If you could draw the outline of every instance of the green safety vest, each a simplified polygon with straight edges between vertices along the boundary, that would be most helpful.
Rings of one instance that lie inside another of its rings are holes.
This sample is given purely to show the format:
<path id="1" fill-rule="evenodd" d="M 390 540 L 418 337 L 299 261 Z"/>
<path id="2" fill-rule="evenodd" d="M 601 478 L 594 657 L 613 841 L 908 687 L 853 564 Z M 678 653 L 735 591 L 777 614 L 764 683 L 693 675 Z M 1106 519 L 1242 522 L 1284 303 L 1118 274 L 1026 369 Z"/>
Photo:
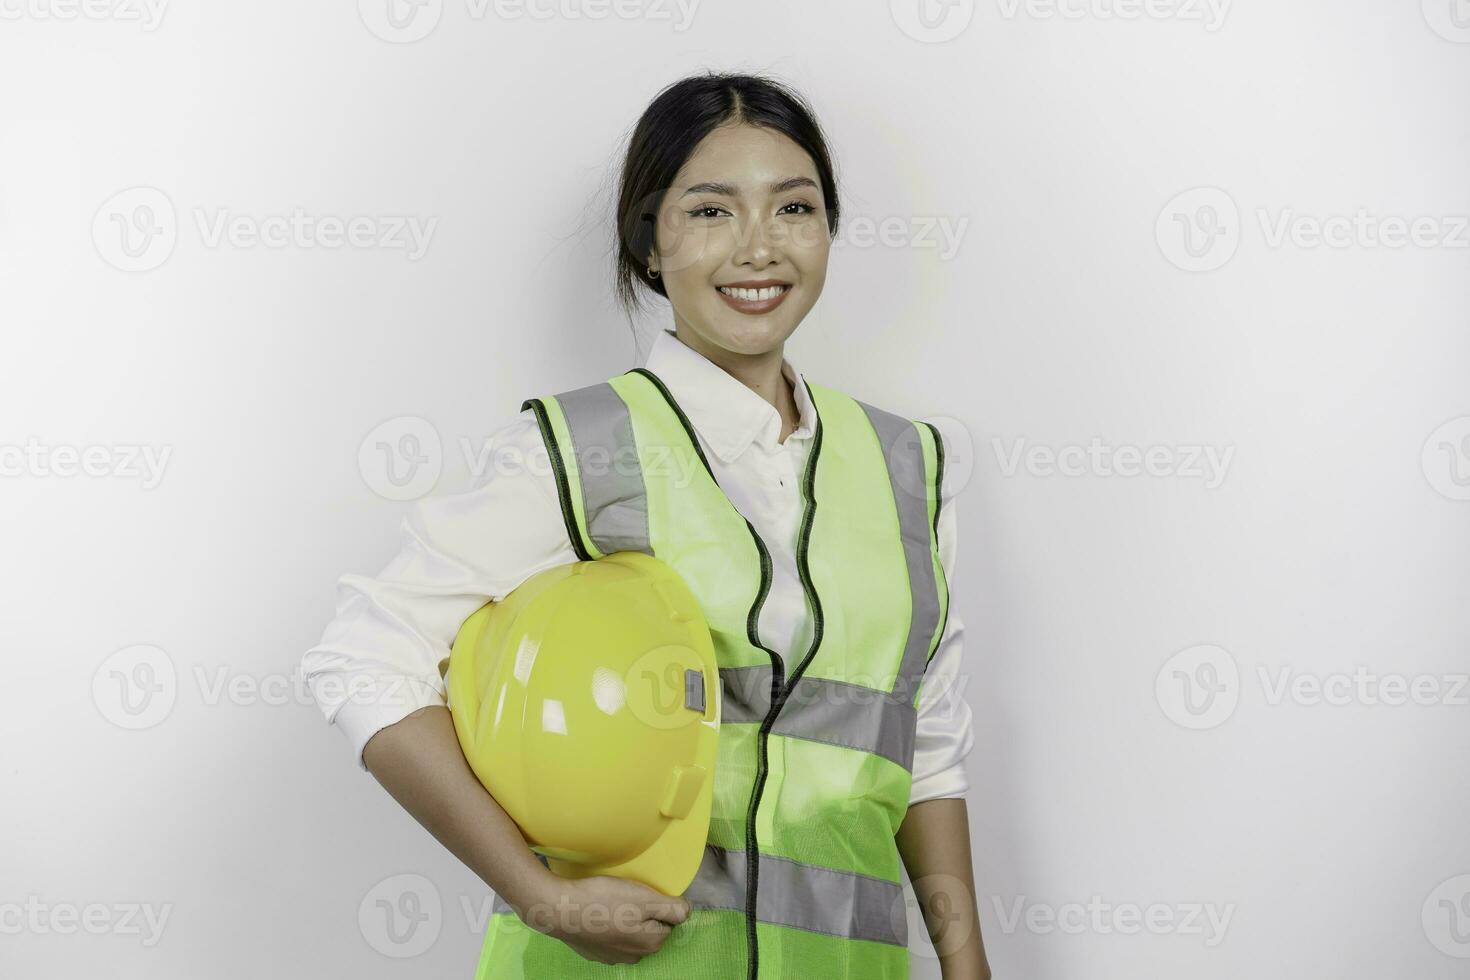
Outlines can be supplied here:
<path id="1" fill-rule="evenodd" d="M 536 415 L 549 454 L 570 541 L 582 561 L 629 549 L 651 554 L 673 566 L 698 598 L 713 636 L 723 686 L 712 817 L 701 867 L 685 895 L 692 914 L 672 931 L 659 951 L 635 964 L 611 965 L 587 961 L 566 945 L 529 927 L 497 896 L 480 958 L 477 980 L 571 980 L 622 976 L 666 980 L 896 980 L 909 976 L 908 914 L 895 835 L 908 809 L 920 682 L 943 632 L 950 599 L 936 545 L 944 449 L 935 427 L 887 413 L 827 387 L 807 383 L 818 418 L 801 485 L 804 506 L 796 563 L 815 625 L 809 648 L 793 666 L 763 644 L 758 632 L 759 613 L 772 584 L 772 564 L 766 544 L 720 489 L 688 419 L 658 376 L 640 367 L 602 383 L 523 403 Z"/>

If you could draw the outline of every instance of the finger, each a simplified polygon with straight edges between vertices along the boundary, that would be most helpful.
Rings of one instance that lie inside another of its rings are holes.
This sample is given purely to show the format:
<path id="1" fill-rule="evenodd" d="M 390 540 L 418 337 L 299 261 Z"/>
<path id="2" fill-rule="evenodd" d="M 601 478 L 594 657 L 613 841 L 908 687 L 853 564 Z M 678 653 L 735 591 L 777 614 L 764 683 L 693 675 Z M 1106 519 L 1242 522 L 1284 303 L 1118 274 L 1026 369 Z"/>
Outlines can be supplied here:
<path id="1" fill-rule="evenodd" d="M 652 918 L 670 925 L 678 925 L 687 920 L 690 912 L 690 907 L 686 901 L 679 900 L 671 902 L 667 901 L 649 905 L 647 914 Z"/>
<path id="2" fill-rule="evenodd" d="M 647 919 L 642 924 L 639 931 L 645 934 L 662 938 L 670 934 L 673 927 L 657 919 Z"/>

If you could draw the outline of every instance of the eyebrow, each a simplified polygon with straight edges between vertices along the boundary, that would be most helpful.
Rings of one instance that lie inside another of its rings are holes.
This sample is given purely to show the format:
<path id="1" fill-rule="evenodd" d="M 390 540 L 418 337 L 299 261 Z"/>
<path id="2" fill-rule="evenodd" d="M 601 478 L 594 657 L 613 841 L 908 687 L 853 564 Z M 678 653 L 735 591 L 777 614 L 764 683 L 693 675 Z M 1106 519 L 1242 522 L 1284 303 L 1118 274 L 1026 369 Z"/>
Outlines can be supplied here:
<path id="1" fill-rule="evenodd" d="M 737 188 L 733 184 L 722 181 L 706 181 L 691 186 L 680 196 L 687 196 L 691 194 L 708 193 L 733 197 L 739 196 Z M 776 181 L 768 186 L 772 194 L 779 194 L 800 187 L 807 187 L 818 189 L 816 182 L 805 176 L 793 176 Z"/>

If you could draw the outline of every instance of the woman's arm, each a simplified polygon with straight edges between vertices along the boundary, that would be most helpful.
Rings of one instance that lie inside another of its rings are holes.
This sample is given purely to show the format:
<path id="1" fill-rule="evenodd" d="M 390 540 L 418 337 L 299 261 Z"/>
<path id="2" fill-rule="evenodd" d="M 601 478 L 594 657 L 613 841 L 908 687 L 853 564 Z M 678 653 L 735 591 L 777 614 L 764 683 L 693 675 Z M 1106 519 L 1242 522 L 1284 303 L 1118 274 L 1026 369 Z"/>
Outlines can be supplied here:
<path id="1" fill-rule="evenodd" d="M 991 973 L 983 946 L 973 876 L 967 806 L 962 794 L 968 788 L 963 763 L 973 744 L 972 714 L 962 695 L 961 653 L 964 628 L 957 606 L 958 594 L 954 591 L 958 537 L 955 498 L 973 471 L 967 440 L 944 439 L 946 458 L 938 524 L 938 550 L 950 596 L 949 614 L 941 641 L 926 672 L 919 702 L 911 802 L 896 840 L 946 980 L 989 980 Z"/>
<path id="2" fill-rule="evenodd" d="M 939 958 L 943 980 L 990 980 L 991 973 L 983 946 L 973 876 L 967 808 L 964 798 L 941 798 L 911 805 L 895 839 L 921 908 L 929 935 Z"/>
<path id="3" fill-rule="evenodd" d="M 511 819 L 478 780 L 464 759 L 447 707 L 442 672 L 461 624 L 489 598 L 499 599 L 540 568 L 574 559 L 560 512 L 537 471 L 529 467 L 487 470 L 480 485 L 464 492 L 417 500 L 402 522 L 400 550 L 376 576 L 346 574 L 339 580 L 337 612 L 318 644 L 304 654 L 301 668 L 325 717 L 347 736 L 358 764 L 373 775 L 404 808 L 518 912 L 540 897 L 537 887 L 550 872 L 538 860 Z M 491 445 L 511 452 L 510 458 L 529 461 L 541 441 L 534 414 L 525 410 L 492 432 Z"/>
<path id="4" fill-rule="evenodd" d="M 478 780 L 463 757 L 448 708 L 442 672 L 463 622 L 488 599 L 500 599 L 539 570 L 577 560 L 566 531 L 550 470 L 536 462 L 545 451 L 534 414 L 524 410 L 491 435 L 492 443 L 515 468 L 498 465 L 472 490 L 420 499 L 403 520 L 401 550 L 377 576 L 344 575 L 339 582 L 337 612 L 318 643 L 302 656 L 302 672 L 324 716 L 347 736 L 359 766 L 373 775 L 402 807 L 507 902 L 527 925 L 565 943 L 583 957 L 603 963 L 631 963 L 654 952 L 689 912 L 683 897 L 667 897 L 639 883 L 603 875 L 574 880 L 560 878 L 542 865 L 510 817 Z"/>
<path id="5" fill-rule="evenodd" d="M 429 705 L 372 735 L 364 749 L 363 762 L 391 796 L 440 842 L 503 898 L 527 925 L 560 940 L 586 959 L 607 964 L 631 964 L 658 951 L 676 926 L 687 920 L 691 906 L 682 896 L 667 897 L 638 882 L 599 875 L 574 881 L 559 877 L 541 864 L 512 820 L 473 774 L 462 754 L 448 708 Z"/>
<path id="6" fill-rule="evenodd" d="M 429 705 L 372 735 L 363 751 L 363 763 L 390 795 L 438 840 L 522 916 L 526 908 L 539 899 L 547 884 L 548 869 L 539 862 L 513 821 L 470 770 L 458 742 L 448 708 Z"/>

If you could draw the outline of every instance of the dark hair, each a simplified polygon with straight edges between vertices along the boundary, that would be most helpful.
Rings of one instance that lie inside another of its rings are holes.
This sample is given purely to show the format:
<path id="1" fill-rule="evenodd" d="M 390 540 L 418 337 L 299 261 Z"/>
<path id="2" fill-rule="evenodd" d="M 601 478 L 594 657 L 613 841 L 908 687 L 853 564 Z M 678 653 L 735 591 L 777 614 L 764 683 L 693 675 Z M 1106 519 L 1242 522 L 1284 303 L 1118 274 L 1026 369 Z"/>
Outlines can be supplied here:
<path id="1" fill-rule="evenodd" d="M 649 279 L 647 257 L 654 245 L 656 213 L 678 172 L 704 137 L 721 125 L 743 123 L 783 133 L 805 151 L 815 164 L 826 206 L 829 234 L 835 236 L 840 216 L 834 170 L 826 139 L 807 100 L 785 84 L 760 75 L 707 72 L 673 82 L 658 93 L 639 119 L 631 135 L 621 173 L 616 218 L 618 247 L 614 273 L 616 298 L 630 317 L 636 313 L 641 301 L 640 287 L 667 297 L 662 278 Z"/>

